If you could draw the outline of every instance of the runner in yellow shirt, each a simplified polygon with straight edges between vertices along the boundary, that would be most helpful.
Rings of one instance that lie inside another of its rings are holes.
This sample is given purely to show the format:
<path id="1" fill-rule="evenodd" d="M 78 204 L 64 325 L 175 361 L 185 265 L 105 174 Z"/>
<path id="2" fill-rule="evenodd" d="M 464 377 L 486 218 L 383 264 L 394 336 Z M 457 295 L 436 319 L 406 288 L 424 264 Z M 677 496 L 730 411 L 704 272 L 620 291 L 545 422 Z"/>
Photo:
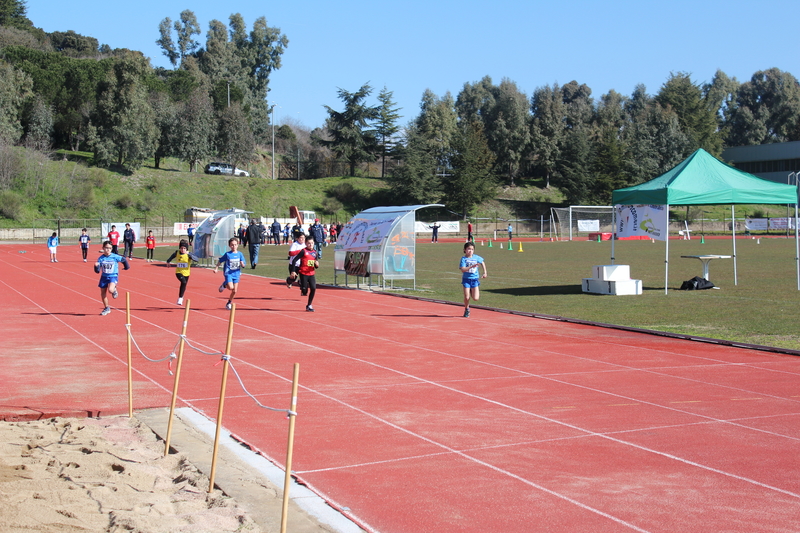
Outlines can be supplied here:
<path id="1" fill-rule="evenodd" d="M 189 244 L 187 240 L 184 239 L 179 242 L 179 249 L 172 254 L 166 261 L 167 265 L 171 265 L 173 260 L 175 260 L 176 272 L 176 276 L 180 283 L 179 296 L 177 301 L 177 305 L 183 305 L 183 299 L 190 274 L 190 270 L 192 261 L 198 262 L 198 258 L 193 254 L 188 252 Z"/>

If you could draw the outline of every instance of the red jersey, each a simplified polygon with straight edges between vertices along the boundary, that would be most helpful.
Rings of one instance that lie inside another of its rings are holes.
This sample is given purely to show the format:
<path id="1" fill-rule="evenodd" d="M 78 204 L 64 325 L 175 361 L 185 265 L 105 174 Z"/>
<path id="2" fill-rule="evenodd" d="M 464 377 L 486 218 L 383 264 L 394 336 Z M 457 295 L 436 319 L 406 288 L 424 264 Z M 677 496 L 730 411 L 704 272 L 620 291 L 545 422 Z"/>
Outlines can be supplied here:
<path id="1" fill-rule="evenodd" d="M 156 240 L 154 236 L 148 236 L 146 239 L 146 248 L 149 249 L 153 249 L 155 248 Z"/>
<path id="2" fill-rule="evenodd" d="M 301 256 L 299 260 L 299 274 L 307 276 L 311 276 L 315 274 L 315 262 L 317 259 L 317 254 L 316 250 L 308 250 L 307 248 L 299 252 Z"/>
<path id="3" fill-rule="evenodd" d="M 107 236 L 112 245 L 118 245 L 120 234 L 116 231 L 110 231 Z"/>

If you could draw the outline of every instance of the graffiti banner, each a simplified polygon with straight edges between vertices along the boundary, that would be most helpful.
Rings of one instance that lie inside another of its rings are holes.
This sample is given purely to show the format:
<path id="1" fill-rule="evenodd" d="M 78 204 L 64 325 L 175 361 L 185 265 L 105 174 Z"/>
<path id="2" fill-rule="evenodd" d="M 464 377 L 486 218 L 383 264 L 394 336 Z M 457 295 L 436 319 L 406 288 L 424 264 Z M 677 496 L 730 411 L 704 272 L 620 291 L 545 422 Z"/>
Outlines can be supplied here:
<path id="1" fill-rule="evenodd" d="M 657 240 L 666 240 L 668 233 L 668 213 L 665 205 L 615 205 L 617 221 L 617 238 L 640 236 L 644 236 Z"/>

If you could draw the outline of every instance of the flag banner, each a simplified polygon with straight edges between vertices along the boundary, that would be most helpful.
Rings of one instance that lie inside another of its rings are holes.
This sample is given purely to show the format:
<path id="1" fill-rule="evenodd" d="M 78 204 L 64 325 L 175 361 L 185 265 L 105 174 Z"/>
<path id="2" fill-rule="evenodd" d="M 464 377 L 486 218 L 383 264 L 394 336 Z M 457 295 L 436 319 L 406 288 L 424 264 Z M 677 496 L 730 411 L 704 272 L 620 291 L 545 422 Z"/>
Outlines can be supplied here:
<path id="1" fill-rule="evenodd" d="M 657 240 L 666 240 L 668 233 L 668 213 L 665 205 L 616 205 L 617 225 L 617 238 L 645 236 Z"/>

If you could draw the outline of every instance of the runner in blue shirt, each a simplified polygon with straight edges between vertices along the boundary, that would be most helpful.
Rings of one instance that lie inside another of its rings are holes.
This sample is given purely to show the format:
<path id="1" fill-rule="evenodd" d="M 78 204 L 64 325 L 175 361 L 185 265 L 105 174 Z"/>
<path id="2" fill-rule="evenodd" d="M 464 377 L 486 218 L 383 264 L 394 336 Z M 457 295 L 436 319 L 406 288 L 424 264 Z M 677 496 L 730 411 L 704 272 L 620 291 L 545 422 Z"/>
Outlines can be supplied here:
<path id="1" fill-rule="evenodd" d="M 83 262 L 87 262 L 87 258 L 88 254 L 89 244 L 91 240 L 90 236 L 89 236 L 86 228 L 81 229 L 81 234 L 79 238 L 79 242 L 81 247 L 81 251 L 83 259 Z"/>
<path id="2" fill-rule="evenodd" d="M 50 263 L 58 262 L 56 255 L 57 253 L 57 248 L 59 244 L 59 239 L 56 232 L 53 232 L 51 237 L 48 238 L 47 244 L 50 254 Z"/>
<path id="3" fill-rule="evenodd" d="M 480 296 L 479 289 L 480 284 L 479 265 L 483 267 L 483 278 L 487 278 L 488 274 L 485 261 L 482 257 L 474 254 L 475 245 L 471 241 L 464 244 L 464 257 L 461 258 L 460 267 L 462 274 L 462 284 L 464 292 L 464 305 L 465 309 L 463 317 L 470 317 L 470 309 L 469 307 L 470 297 L 477 302 Z"/>
<path id="4" fill-rule="evenodd" d="M 231 310 L 233 300 L 238 290 L 238 285 L 241 273 L 241 268 L 246 266 L 246 261 L 244 255 L 238 251 L 239 240 L 235 236 L 228 241 L 231 250 L 220 257 L 213 273 L 217 273 L 220 266 L 224 265 L 224 282 L 219 288 L 219 293 L 223 292 L 227 287 L 231 292 L 225 308 Z"/>
<path id="5" fill-rule="evenodd" d="M 119 269 L 119 263 L 123 264 L 125 271 L 130 268 L 129 264 L 126 258 L 117 254 L 112 254 L 112 245 L 110 241 L 103 242 L 103 254 L 98 259 L 94 266 L 95 272 L 101 274 L 99 285 L 100 289 L 101 299 L 104 305 L 104 309 L 101 313 L 102 316 L 108 315 L 111 311 L 108 301 L 107 294 L 110 291 L 115 300 L 118 296 L 117 288 Z"/>

